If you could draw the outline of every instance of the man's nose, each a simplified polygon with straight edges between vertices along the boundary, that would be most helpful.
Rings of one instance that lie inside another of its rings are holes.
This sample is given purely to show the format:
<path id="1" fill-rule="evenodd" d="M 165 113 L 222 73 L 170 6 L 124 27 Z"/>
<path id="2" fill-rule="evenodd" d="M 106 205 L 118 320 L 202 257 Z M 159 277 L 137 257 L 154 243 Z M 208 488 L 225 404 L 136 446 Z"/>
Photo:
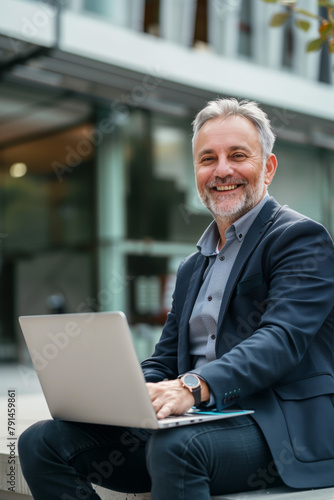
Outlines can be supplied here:
<path id="1" fill-rule="evenodd" d="M 222 155 L 218 159 L 215 170 L 214 175 L 217 177 L 223 178 L 229 175 L 233 175 L 234 169 L 233 171 L 233 166 L 227 157 Z"/>

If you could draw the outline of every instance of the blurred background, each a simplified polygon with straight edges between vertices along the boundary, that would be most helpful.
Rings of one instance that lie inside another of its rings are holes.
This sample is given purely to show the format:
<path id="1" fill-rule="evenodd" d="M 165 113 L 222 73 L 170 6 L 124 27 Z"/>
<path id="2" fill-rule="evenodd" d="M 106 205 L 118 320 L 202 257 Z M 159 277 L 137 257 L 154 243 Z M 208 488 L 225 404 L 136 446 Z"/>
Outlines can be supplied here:
<path id="1" fill-rule="evenodd" d="M 277 29 L 269 26 L 271 16 L 285 7 L 257 0 L 72 0 L 36 1 L 32 0 L 1 0 L 0 35 L 0 363 L 30 364 L 17 319 L 21 315 L 67 312 L 122 310 L 128 315 L 139 359 L 151 354 L 170 306 L 176 271 L 181 260 L 196 249 L 196 242 L 212 218 L 198 201 L 194 181 L 191 148 L 191 123 L 196 113 L 212 98 L 229 96 L 256 100 L 269 115 L 277 135 L 275 150 L 280 165 L 269 192 L 279 201 L 321 222 L 334 234 L 334 114 L 333 55 L 326 49 L 306 54 L 305 43 L 317 35 L 318 26 L 315 21 L 309 31 L 296 30 L 292 21 Z M 318 12 L 318 1 L 302 0 L 300 6 Z"/>

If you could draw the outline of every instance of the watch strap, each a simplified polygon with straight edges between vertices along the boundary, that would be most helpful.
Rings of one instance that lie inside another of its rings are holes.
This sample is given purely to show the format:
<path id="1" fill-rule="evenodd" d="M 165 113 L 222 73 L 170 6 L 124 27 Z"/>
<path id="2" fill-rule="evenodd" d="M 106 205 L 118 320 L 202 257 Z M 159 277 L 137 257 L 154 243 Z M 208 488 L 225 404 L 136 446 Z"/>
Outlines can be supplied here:
<path id="1" fill-rule="evenodd" d="M 194 388 L 192 390 L 193 397 L 194 395 L 195 405 L 196 407 L 200 405 L 201 403 L 201 386 Z"/>

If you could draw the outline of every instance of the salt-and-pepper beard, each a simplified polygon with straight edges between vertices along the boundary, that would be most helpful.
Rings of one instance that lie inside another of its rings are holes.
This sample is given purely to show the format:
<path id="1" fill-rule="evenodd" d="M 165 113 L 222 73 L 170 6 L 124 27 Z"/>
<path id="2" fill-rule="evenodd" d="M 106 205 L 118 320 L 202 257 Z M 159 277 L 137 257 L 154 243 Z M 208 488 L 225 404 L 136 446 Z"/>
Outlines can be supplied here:
<path id="1" fill-rule="evenodd" d="M 216 220 L 222 219 L 234 222 L 235 221 L 244 215 L 256 205 L 262 198 L 264 186 L 265 172 L 264 167 L 261 172 L 261 175 L 255 187 L 250 187 L 248 183 L 243 180 L 228 176 L 225 178 L 216 177 L 214 181 L 206 186 L 206 190 L 204 194 L 198 193 L 202 202 L 210 211 Z M 230 201 L 231 206 L 226 208 L 226 202 L 224 202 L 225 208 L 218 206 L 222 203 L 218 201 L 220 200 L 214 201 L 210 195 L 210 188 L 216 185 L 227 184 L 236 184 L 245 186 L 244 191 L 240 198 L 236 206 L 235 203 L 235 199 Z"/>

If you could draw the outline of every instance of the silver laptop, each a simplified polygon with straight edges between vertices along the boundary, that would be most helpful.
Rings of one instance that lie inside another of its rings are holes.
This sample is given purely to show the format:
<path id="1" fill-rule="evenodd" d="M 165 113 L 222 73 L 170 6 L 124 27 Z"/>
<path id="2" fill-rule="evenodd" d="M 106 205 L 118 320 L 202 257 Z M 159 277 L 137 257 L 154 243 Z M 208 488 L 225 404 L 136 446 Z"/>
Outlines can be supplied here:
<path id="1" fill-rule="evenodd" d="M 81 422 L 155 429 L 199 423 L 208 420 L 227 418 L 253 413 L 247 410 L 228 410 L 221 412 L 210 411 L 202 413 L 194 409 L 181 416 L 169 417 L 161 420 L 157 418 L 148 393 L 141 367 L 136 354 L 127 320 L 123 312 L 107 312 L 95 313 L 87 313 L 33 316 L 23 316 L 19 318 L 20 325 L 51 414 L 53 418 Z"/>

